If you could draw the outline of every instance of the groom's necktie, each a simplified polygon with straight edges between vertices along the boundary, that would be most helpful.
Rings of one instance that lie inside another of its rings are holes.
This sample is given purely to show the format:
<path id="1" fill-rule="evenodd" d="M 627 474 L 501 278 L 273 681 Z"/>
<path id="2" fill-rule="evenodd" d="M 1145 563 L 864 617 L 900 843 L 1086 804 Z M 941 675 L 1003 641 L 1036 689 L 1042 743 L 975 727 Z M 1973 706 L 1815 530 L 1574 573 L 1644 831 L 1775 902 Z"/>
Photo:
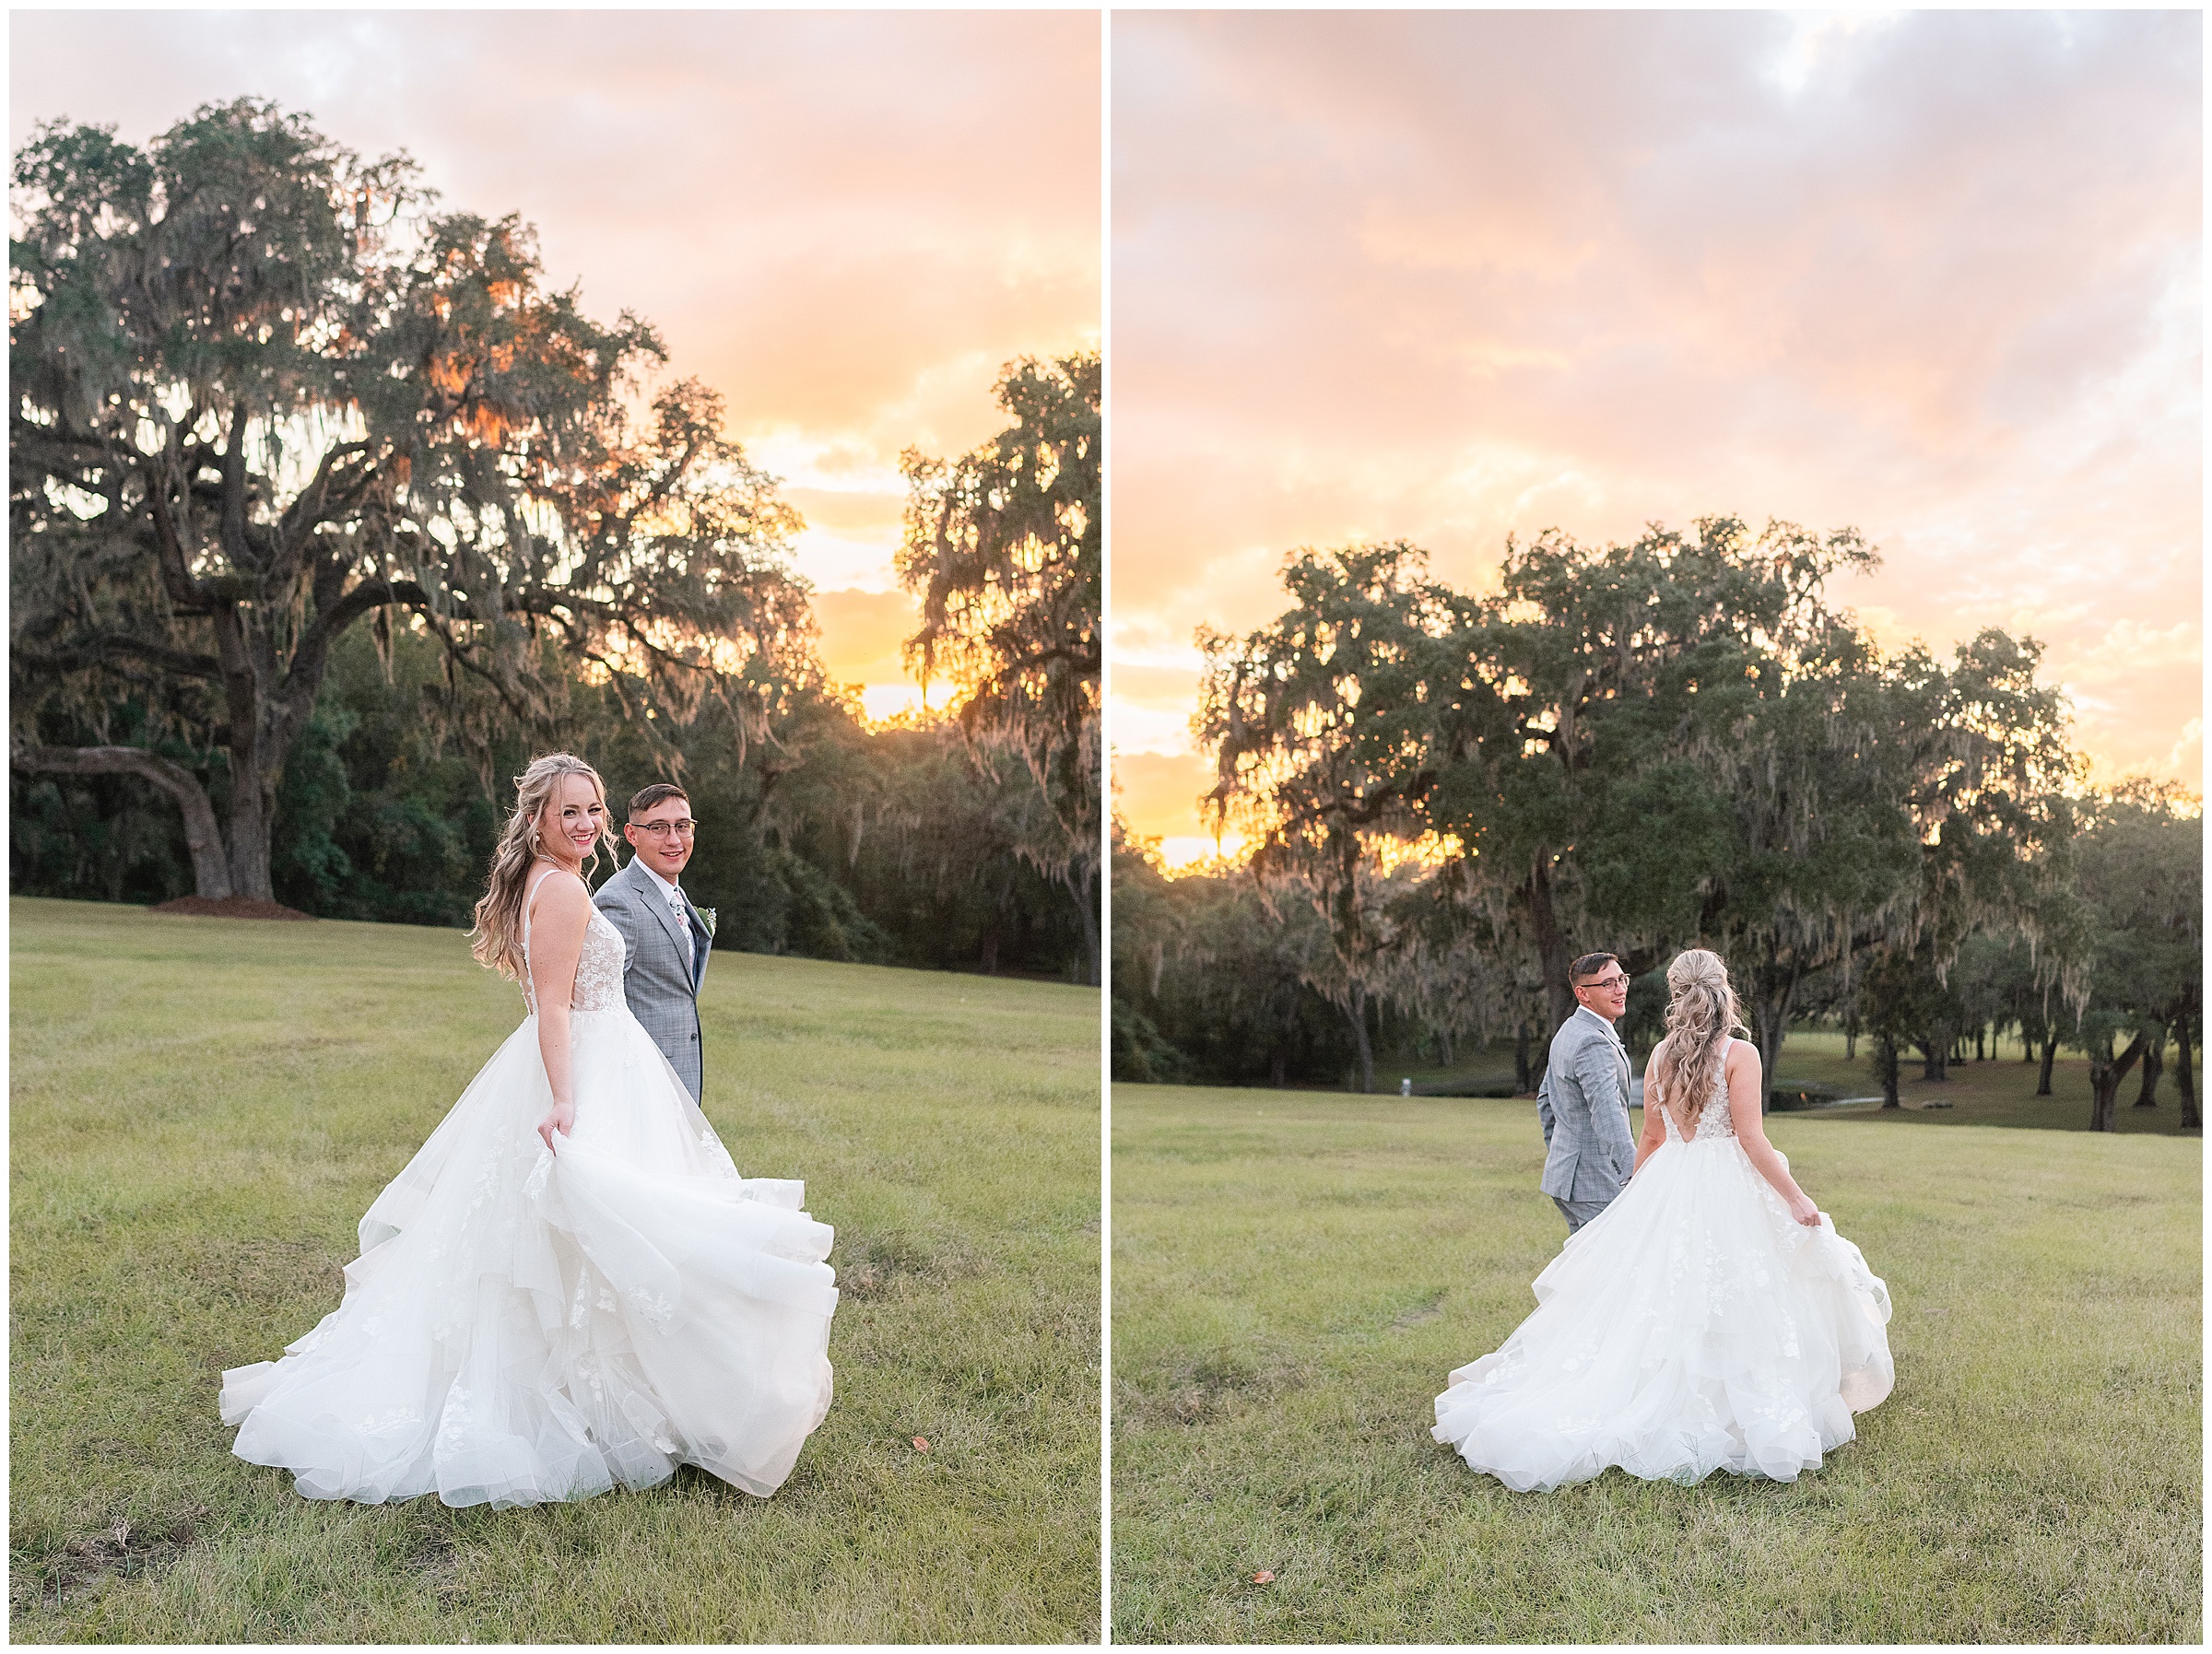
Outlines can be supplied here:
<path id="1" fill-rule="evenodd" d="M 687 975 L 691 974 L 695 961 L 694 940 L 691 934 L 689 918 L 680 888 L 671 886 L 666 894 L 668 904 L 676 920 L 677 931 L 682 942 Z"/>

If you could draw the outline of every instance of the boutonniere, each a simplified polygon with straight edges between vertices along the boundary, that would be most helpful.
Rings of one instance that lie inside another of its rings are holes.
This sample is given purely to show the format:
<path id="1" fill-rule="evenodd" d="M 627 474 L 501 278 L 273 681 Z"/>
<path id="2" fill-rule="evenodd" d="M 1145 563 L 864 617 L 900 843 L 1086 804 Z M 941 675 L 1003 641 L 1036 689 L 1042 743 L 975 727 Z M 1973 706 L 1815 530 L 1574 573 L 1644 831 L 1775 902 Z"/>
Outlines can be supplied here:
<path id="1" fill-rule="evenodd" d="M 716 933 L 717 921 L 716 909 L 712 907 L 700 907 L 696 909 L 711 942 Z"/>

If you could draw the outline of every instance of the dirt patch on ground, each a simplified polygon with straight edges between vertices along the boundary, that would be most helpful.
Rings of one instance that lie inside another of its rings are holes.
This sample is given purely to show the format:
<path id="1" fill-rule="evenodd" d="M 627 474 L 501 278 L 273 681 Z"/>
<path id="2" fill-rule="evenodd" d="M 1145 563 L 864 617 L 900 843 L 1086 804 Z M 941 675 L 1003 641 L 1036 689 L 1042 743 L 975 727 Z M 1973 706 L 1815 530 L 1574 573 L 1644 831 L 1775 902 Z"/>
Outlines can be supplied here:
<path id="1" fill-rule="evenodd" d="M 268 920 L 315 921 L 313 916 L 276 903 L 236 897 L 217 899 L 193 896 L 176 898 L 156 905 L 150 910 L 156 913 L 181 915 Z"/>
<path id="2" fill-rule="evenodd" d="M 11 1570 L 11 1605 L 19 1609 L 37 1603 L 60 1608 L 74 1599 L 96 1593 L 111 1578 L 137 1577 L 171 1561 L 199 1537 L 200 1527 L 209 1515 L 205 1506 L 196 1506 L 175 1518 L 143 1528 L 120 1519 L 105 1531 L 74 1539 L 41 1567 Z"/>
<path id="3" fill-rule="evenodd" d="M 1116 1418 L 1125 1410 L 1138 1424 L 1159 1423 L 1190 1425 L 1206 1423 L 1251 1402 L 1257 1402 L 1301 1386 L 1309 1376 L 1300 1365 L 1277 1353 L 1259 1351 L 1219 1352 L 1171 1363 L 1137 1382 L 1120 1385 Z"/>

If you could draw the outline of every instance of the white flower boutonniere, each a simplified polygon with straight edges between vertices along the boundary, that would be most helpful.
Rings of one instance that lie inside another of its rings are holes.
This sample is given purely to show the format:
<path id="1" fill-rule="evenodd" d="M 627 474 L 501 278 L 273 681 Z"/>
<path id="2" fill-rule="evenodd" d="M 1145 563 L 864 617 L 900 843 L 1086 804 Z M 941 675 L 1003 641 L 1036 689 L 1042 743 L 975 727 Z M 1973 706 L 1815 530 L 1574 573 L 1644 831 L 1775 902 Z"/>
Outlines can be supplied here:
<path id="1" fill-rule="evenodd" d="M 717 913 L 715 908 L 700 906 L 697 909 L 710 940 L 713 940 L 717 926 Z"/>

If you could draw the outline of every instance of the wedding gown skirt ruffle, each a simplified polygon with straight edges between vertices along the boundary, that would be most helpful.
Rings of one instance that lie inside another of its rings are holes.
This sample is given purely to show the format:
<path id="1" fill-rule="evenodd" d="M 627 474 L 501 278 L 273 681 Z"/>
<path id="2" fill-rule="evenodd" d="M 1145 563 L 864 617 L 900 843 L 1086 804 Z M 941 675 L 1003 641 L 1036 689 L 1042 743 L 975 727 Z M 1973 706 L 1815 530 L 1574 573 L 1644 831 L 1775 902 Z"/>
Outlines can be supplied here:
<path id="1" fill-rule="evenodd" d="M 1731 1134 L 1681 1142 L 1669 1123 L 1667 1141 L 1606 1209 L 1572 1237 L 1533 1284 L 1540 1306 L 1497 1351 L 1451 1373 L 1447 1392 L 1436 1398 L 1434 1437 L 1515 1491 L 1548 1490 L 1618 1466 L 1636 1477 L 1694 1484 L 1717 1470 L 1790 1482 L 1855 1435 L 1852 1415 L 1878 1404 L 1893 1387 L 1893 1367 L 1884 1330 L 1891 1313 L 1887 1288 L 1824 1214 L 1818 1230 L 1798 1225 Z"/>
<path id="2" fill-rule="evenodd" d="M 690 1462 L 754 1495 L 771 1495 L 785 1479 L 832 1396 L 827 1338 L 837 1295 L 827 1259 L 833 1230 L 805 1214 L 801 1181 L 744 1179 L 673 1070 L 627 1008 L 571 1013 L 576 1132 L 548 1153 L 535 1129 L 552 1105 L 533 1016 L 516 1029 L 359 1225 L 360 1256 L 347 1268 L 343 1304 L 276 1361 L 226 1372 L 220 1415 L 240 1427 L 234 1450 L 247 1461 L 290 1469 L 303 1496 L 381 1503 L 435 1491 L 447 1505 L 523 1506 L 660 1483 Z"/>

